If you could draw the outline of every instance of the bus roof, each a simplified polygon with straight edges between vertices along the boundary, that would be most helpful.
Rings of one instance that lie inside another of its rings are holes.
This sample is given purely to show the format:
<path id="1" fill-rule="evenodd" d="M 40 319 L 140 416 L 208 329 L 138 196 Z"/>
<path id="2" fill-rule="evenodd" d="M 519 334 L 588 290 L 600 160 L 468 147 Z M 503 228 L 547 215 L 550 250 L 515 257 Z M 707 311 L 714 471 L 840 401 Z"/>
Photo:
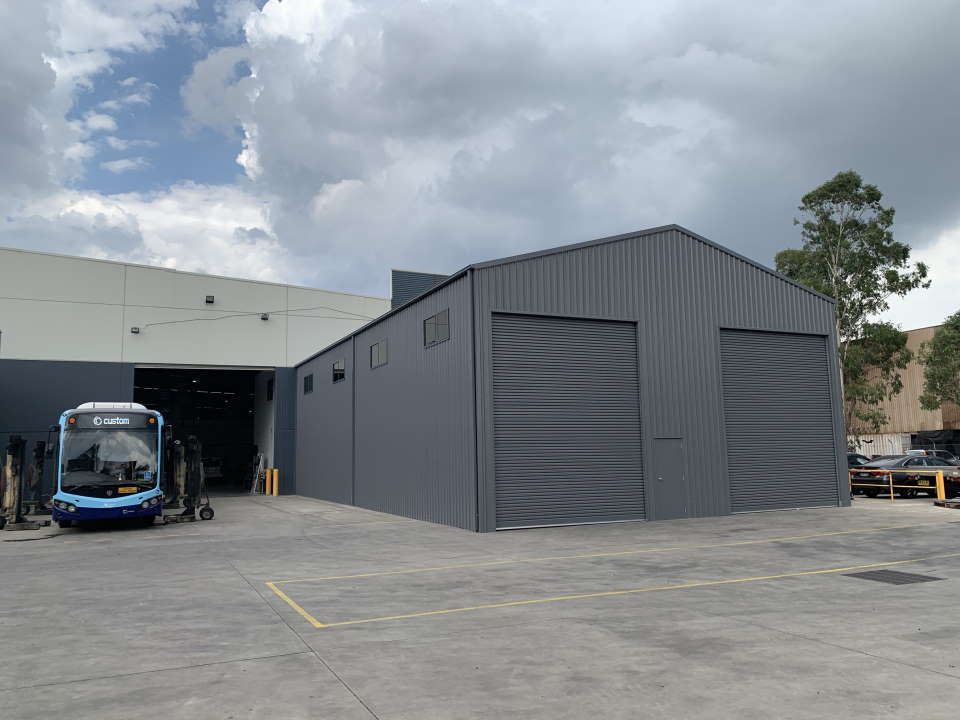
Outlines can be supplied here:
<path id="1" fill-rule="evenodd" d="M 148 410 L 145 406 L 139 403 L 131 402 L 86 402 L 79 405 L 76 409 L 81 410 Z"/>

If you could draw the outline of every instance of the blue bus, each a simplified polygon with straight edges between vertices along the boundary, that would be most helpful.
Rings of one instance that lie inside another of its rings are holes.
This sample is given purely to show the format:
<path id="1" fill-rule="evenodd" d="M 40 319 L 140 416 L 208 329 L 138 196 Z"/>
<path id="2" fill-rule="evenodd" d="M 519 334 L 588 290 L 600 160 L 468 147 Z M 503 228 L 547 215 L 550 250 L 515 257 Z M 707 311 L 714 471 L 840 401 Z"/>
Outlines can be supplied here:
<path id="1" fill-rule="evenodd" d="M 158 413 L 136 403 L 89 402 L 64 412 L 59 419 L 59 456 L 56 491 L 53 498 L 52 518 L 62 529 L 84 521 L 112 519 L 133 519 L 144 524 L 152 524 L 155 518 L 162 516 L 163 498 L 160 482 L 163 417 Z"/>

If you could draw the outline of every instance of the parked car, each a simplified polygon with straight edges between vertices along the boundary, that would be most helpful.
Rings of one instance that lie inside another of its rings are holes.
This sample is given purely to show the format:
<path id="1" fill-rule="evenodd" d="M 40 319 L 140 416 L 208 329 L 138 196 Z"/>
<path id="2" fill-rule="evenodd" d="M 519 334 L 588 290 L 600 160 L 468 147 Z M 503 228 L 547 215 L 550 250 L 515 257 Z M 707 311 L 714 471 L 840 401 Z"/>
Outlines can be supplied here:
<path id="1" fill-rule="evenodd" d="M 912 449 L 905 452 L 906 455 L 917 456 L 934 456 L 939 458 L 956 462 L 960 460 L 955 454 L 949 451 L 941 449 Z"/>
<path id="2" fill-rule="evenodd" d="M 848 467 L 851 468 L 861 466 L 870 462 L 871 462 L 871 458 L 858 453 L 849 453 L 848 451 L 847 456 Z"/>
<path id="3" fill-rule="evenodd" d="M 894 491 L 903 498 L 915 497 L 920 491 L 935 495 L 936 491 L 936 479 L 932 471 L 940 470 L 944 473 L 945 492 L 948 497 L 956 497 L 960 492 L 960 462 L 947 460 L 936 456 L 906 455 L 891 459 L 875 460 L 856 468 L 852 475 L 852 482 L 861 487 L 853 487 L 869 497 L 876 497 L 888 487 L 887 471 L 892 471 L 894 486 L 907 486 L 898 488 Z M 876 485 L 876 487 L 863 487 L 866 485 Z"/>

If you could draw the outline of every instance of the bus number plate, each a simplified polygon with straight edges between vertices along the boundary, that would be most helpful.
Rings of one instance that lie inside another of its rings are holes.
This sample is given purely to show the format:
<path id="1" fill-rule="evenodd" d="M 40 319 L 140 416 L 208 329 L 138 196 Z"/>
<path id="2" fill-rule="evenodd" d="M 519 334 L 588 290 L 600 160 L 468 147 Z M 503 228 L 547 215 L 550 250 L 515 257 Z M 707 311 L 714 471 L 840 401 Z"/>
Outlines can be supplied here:
<path id="1" fill-rule="evenodd" d="M 138 491 L 138 487 L 118 487 L 118 494 L 134 494 Z"/>
<path id="2" fill-rule="evenodd" d="M 929 480 L 927 479 L 918 479 L 918 485 L 921 486 L 925 486 L 923 487 L 929 486 Z"/>

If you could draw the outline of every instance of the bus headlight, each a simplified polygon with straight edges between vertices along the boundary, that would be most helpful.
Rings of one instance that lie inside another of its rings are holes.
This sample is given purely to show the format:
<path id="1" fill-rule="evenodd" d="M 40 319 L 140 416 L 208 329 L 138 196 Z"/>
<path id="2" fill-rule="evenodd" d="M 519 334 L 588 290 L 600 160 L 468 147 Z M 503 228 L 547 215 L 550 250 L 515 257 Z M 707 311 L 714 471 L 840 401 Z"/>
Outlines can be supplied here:
<path id="1" fill-rule="evenodd" d="M 74 513 L 78 511 L 75 505 L 71 504 L 67 504 L 67 508 L 68 512 Z"/>
<path id="2" fill-rule="evenodd" d="M 57 499 L 54 503 L 55 507 L 59 509 L 66 509 L 68 504 L 64 502 Z"/>
<path id="3" fill-rule="evenodd" d="M 150 506 L 150 502 L 146 500 L 145 500 L 141 503 L 141 507 L 144 509 L 148 509 Z"/>
<path id="4" fill-rule="evenodd" d="M 154 497 L 150 499 L 149 503 L 151 506 L 155 506 L 159 502 L 159 498 L 155 497 Z"/>

